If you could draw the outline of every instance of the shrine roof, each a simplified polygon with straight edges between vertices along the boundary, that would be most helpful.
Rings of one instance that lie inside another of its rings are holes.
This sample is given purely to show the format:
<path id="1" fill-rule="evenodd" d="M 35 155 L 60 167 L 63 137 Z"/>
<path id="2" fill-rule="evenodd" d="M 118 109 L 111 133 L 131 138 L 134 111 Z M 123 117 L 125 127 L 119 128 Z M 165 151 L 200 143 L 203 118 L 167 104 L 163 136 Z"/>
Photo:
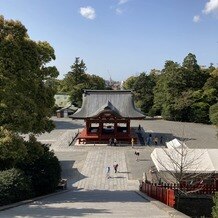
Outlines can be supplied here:
<path id="1" fill-rule="evenodd" d="M 133 95 L 131 91 L 123 91 L 101 90 L 85 90 L 83 96 L 83 100 L 82 107 L 79 109 L 72 115 L 70 117 L 74 119 L 82 119 L 96 117 L 101 113 L 104 112 L 111 112 L 115 114 L 115 115 L 123 118 L 136 119 L 141 119 L 145 118 L 145 114 L 144 116 L 141 111 L 135 107 L 133 99 Z"/>

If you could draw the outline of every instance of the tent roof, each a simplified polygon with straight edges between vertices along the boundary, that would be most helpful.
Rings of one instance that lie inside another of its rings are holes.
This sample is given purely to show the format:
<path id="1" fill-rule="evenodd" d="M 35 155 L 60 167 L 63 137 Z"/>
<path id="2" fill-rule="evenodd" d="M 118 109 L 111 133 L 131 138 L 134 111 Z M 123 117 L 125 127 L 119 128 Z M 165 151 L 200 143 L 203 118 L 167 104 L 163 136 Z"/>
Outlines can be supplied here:
<path id="1" fill-rule="evenodd" d="M 81 108 L 72 115 L 70 117 L 74 119 L 81 119 L 94 117 L 101 113 L 102 112 L 106 111 L 107 112 L 111 112 L 119 116 L 124 118 L 135 119 L 143 119 L 145 116 L 137 109 L 135 107 L 133 99 L 132 92 L 130 91 L 122 91 L 100 90 L 86 90 L 83 95 L 83 103 Z"/>
<path id="2" fill-rule="evenodd" d="M 218 149 L 174 149 L 170 148 L 170 149 L 155 148 L 153 152 L 151 153 L 151 157 L 154 164 L 158 171 L 166 172 L 168 171 L 175 172 L 179 172 L 179 166 L 181 166 L 180 162 L 181 162 L 182 158 L 184 162 L 183 166 L 186 168 L 184 169 L 186 173 L 192 173 L 196 172 L 201 173 L 207 173 L 218 172 L 218 159 L 217 161 L 218 153 Z M 181 154 L 183 153 L 184 155 Z"/>
<path id="3" fill-rule="evenodd" d="M 213 165 L 217 173 L 218 171 L 218 149 L 207 149 L 209 155 Z"/>
<path id="4" fill-rule="evenodd" d="M 183 145 L 183 148 L 187 148 L 187 145 L 183 142 L 182 142 L 175 138 L 176 139 L 170 140 L 172 141 L 166 142 L 167 149 L 168 148 L 177 148 L 175 149 L 179 148 L 182 148 Z"/>

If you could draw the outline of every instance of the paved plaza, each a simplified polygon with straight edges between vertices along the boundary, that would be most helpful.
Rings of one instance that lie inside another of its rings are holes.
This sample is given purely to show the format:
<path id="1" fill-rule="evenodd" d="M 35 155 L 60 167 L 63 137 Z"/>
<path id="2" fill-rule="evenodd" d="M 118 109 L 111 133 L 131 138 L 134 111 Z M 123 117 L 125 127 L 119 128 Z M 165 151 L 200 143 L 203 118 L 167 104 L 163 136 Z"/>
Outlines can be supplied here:
<path id="1" fill-rule="evenodd" d="M 185 217 L 184 215 L 160 203 L 157 205 L 148 198 L 142 198 L 137 192 L 139 185 L 138 180 L 131 179 L 137 174 L 132 174 L 133 165 L 129 162 L 133 161 L 137 166 L 144 165 L 143 160 L 136 161 L 132 147 L 87 146 L 73 146 L 70 150 L 62 151 L 55 151 L 62 165 L 62 176 L 68 179 L 68 191 L 64 193 L 43 198 L 24 205 L 0 212 L 0 217 L 20 217 L 46 217 L 107 217 L 157 217 L 166 218 L 171 217 L 169 213 L 174 213 L 175 217 Z M 115 161 L 119 164 L 118 171 L 116 174 L 113 170 L 113 165 Z M 106 178 L 106 170 L 107 166 L 111 166 L 110 178 Z"/>
<path id="2" fill-rule="evenodd" d="M 83 122 L 76 122 L 66 118 L 61 119 L 55 119 L 57 128 L 49 134 L 38 136 L 38 139 L 45 143 L 51 143 L 51 148 L 55 153 L 59 159 L 62 167 L 62 177 L 68 179 L 68 191 L 60 194 L 51 196 L 34 201 L 31 203 L 26 204 L 0 212 L 0 217 L 47 217 L 144 217 L 171 217 L 173 212 L 175 217 L 184 217 L 186 216 L 160 203 L 159 205 L 147 198 L 142 198 L 137 192 L 139 186 L 139 182 L 143 177 L 143 173 L 149 169 L 152 163 L 150 158 L 150 154 L 155 147 L 154 145 L 148 146 L 133 146 L 135 147 L 121 145 L 116 147 L 104 145 L 74 145 L 69 146 L 65 142 L 74 136 L 83 126 Z M 184 139 L 187 145 L 192 148 L 216 148 L 217 144 L 216 131 L 214 127 L 209 125 L 191 124 L 165 121 L 161 120 L 147 120 L 143 121 L 133 121 L 132 125 L 136 127 L 140 124 L 143 129 L 142 134 L 145 139 L 150 132 L 154 136 L 163 136 L 164 140 L 169 140 L 175 137 L 180 139 Z M 106 170 L 109 165 L 110 169 L 110 178 L 108 179 L 106 175 Z M 118 172 L 115 173 L 113 167 L 115 161 L 118 165 Z M 137 150 L 140 154 L 138 162 L 134 153 Z M 160 144 L 156 146 L 164 146 Z"/>
<path id="3" fill-rule="evenodd" d="M 175 138 L 185 142 L 189 148 L 218 148 L 217 128 L 215 126 L 211 125 L 202 124 L 194 123 L 179 122 L 160 120 L 162 119 L 152 120 L 146 119 L 148 120 L 138 121 L 133 121 L 132 120 L 131 125 L 136 127 L 140 124 L 142 127 L 144 131 L 144 137 L 146 137 L 150 132 L 154 137 L 155 135 L 159 136 L 162 135 L 165 141 L 169 141 Z"/>
<path id="4" fill-rule="evenodd" d="M 154 204 L 144 199 L 140 196 L 134 192 L 130 191 L 101 191 L 84 191 L 80 192 L 70 191 L 66 193 L 43 199 L 44 200 L 39 200 L 29 204 L 20 206 L 6 211 L 0 212 L 0 218 L 7 218 L 14 217 L 18 218 L 23 217 L 27 218 L 37 217 L 44 218 L 53 217 L 58 218 L 63 217 L 67 218 L 74 217 L 104 217 L 125 218 L 123 217 L 134 218 L 139 217 L 141 218 L 146 217 L 165 218 L 169 218 L 170 216 L 167 212 L 161 208 L 159 208 Z"/>

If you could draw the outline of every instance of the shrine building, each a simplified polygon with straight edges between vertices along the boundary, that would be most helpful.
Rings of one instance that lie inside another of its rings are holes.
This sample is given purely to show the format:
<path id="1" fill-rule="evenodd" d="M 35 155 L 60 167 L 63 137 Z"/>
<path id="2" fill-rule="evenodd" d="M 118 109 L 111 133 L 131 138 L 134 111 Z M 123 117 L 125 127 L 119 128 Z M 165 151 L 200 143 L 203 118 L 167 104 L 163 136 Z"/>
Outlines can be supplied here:
<path id="1" fill-rule="evenodd" d="M 86 124 L 84 129 L 79 133 L 78 137 L 79 145 L 81 142 L 92 143 L 108 143 L 109 139 L 116 139 L 120 143 L 130 143 L 132 138 L 136 141 L 137 139 L 136 135 L 133 128 L 132 129 L 129 122 L 133 119 L 144 119 L 145 117 L 139 110 L 135 108 L 133 99 L 133 95 L 131 91 L 122 91 L 100 90 L 85 90 L 83 96 L 83 100 L 82 107 L 75 112 L 74 114 L 70 116 L 73 119 L 83 119 Z"/>

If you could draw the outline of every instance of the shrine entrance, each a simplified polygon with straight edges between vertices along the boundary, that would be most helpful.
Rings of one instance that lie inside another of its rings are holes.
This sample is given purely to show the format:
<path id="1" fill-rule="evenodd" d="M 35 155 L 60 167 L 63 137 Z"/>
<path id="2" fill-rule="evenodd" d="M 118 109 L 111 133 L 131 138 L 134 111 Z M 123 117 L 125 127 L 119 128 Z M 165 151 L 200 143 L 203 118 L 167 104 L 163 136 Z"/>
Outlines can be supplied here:
<path id="1" fill-rule="evenodd" d="M 138 110 L 135 108 L 133 100 L 131 91 L 92 90 L 86 90 L 83 95 L 83 102 L 82 107 L 72 115 L 70 117 L 73 119 L 84 119 L 85 123 L 85 128 L 79 133 L 78 140 L 79 144 L 82 143 L 109 143 L 109 139 L 116 139 L 118 143 L 130 143 L 133 137 L 136 143 L 137 137 L 135 131 L 130 126 L 130 119 L 144 119 L 145 116 Z"/>
<path id="2" fill-rule="evenodd" d="M 99 116 L 88 119 L 85 119 L 86 124 L 86 128 L 81 132 L 78 138 L 79 142 L 79 143 L 84 142 L 97 142 L 97 141 L 101 142 L 108 143 L 109 139 L 113 139 L 116 138 L 119 142 L 123 141 L 124 142 L 130 142 L 131 138 L 135 138 L 135 136 L 131 133 L 130 124 L 130 120 L 128 119 L 122 118 L 113 114 L 111 113 L 113 112 L 104 112 L 99 115 Z"/>

